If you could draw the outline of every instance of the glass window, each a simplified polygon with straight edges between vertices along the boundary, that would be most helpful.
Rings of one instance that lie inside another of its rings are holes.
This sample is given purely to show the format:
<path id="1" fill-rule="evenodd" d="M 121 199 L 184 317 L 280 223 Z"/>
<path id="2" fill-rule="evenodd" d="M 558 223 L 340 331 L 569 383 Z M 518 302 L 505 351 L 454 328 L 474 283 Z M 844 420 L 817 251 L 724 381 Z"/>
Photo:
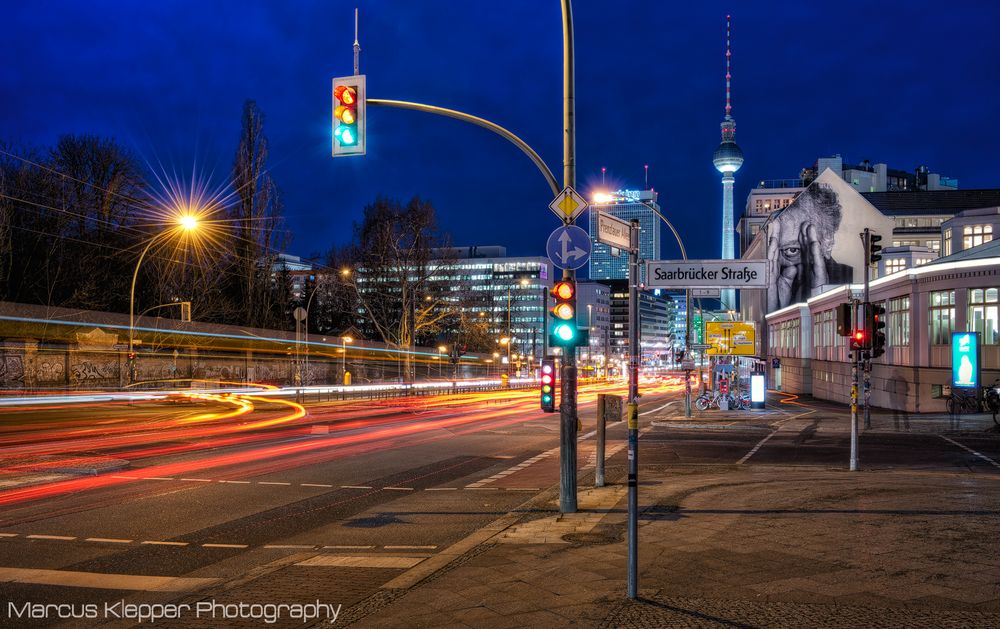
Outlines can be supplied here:
<path id="1" fill-rule="evenodd" d="M 943 235 L 942 252 L 944 256 L 951 255 L 952 251 L 951 245 L 952 235 L 952 229 L 946 229 Z"/>
<path id="2" fill-rule="evenodd" d="M 1000 329 L 997 328 L 1000 321 L 1000 300 L 998 296 L 1000 292 L 995 288 L 988 289 L 975 289 L 970 291 L 969 302 L 969 326 L 971 330 L 979 332 L 983 344 L 995 345 L 1000 344 Z"/>
<path id="3" fill-rule="evenodd" d="M 992 241 L 992 235 L 993 225 L 968 225 L 963 228 L 963 249 L 968 249 Z"/>
<path id="4" fill-rule="evenodd" d="M 889 300 L 887 310 L 887 324 L 886 329 L 887 345 L 891 347 L 909 346 L 910 306 L 910 297 L 904 297 Z"/>
<path id="5" fill-rule="evenodd" d="M 907 263 L 906 259 L 900 258 L 888 259 L 885 262 L 886 275 L 889 275 L 907 269 Z"/>
<path id="6" fill-rule="evenodd" d="M 955 313 L 955 290 L 948 291 L 938 291 L 930 293 L 929 321 L 931 344 L 936 345 L 949 345 L 951 333 L 954 329 Z"/>

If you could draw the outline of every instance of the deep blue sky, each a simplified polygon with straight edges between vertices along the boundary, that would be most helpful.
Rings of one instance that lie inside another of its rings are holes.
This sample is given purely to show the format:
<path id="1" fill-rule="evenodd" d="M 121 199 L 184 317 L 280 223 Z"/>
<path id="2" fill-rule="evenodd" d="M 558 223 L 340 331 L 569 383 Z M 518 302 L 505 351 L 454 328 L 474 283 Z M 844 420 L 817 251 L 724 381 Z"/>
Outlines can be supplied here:
<path id="1" fill-rule="evenodd" d="M 506 141 L 474 126 L 413 112 L 370 107 L 366 158 L 330 158 L 330 78 L 352 73 L 353 7 L 361 9 L 361 71 L 368 75 L 368 96 L 438 104 L 482 116 L 511 129 L 536 149 L 561 181 L 561 22 L 557 0 L 511 0 L 504 3 L 454 0 L 115 2 L 5 2 L 0 75 L 0 138 L 22 144 L 49 146 L 63 133 L 95 133 L 117 138 L 146 159 L 188 171 L 193 161 L 221 182 L 232 164 L 244 99 L 255 99 L 265 114 L 272 173 L 283 195 L 292 253 L 307 255 L 346 241 L 363 205 L 381 194 L 405 200 L 416 194 L 432 201 L 455 244 L 503 244 L 517 254 L 542 254 L 546 236 L 558 223 L 546 207 L 552 194 L 530 161 Z M 982 2 L 879 2 L 875 3 L 588 1 L 576 2 L 578 189 L 589 191 L 607 166 L 609 180 L 623 187 L 640 187 L 645 163 L 667 215 L 676 221 L 693 257 L 718 257 L 722 186 L 711 163 L 724 106 L 724 15 L 733 13 L 734 115 L 746 162 L 737 176 L 736 204 L 739 215 L 752 181 L 795 176 L 818 157 L 838 152 L 853 162 L 868 158 L 911 171 L 918 163 L 959 180 L 961 188 L 1000 187 L 994 164 L 1000 82 L 996 34 L 1000 5 Z M 664 257 L 677 254 L 665 237 Z"/>

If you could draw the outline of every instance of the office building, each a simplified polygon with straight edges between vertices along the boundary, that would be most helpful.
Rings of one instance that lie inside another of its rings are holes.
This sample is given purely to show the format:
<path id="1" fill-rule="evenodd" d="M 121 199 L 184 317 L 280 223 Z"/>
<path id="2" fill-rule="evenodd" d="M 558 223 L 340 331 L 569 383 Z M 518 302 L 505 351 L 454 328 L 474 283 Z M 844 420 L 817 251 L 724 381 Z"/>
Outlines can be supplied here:
<path id="1" fill-rule="evenodd" d="M 594 196 L 589 213 L 589 224 L 592 241 L 592 252 L 589 264 L 589 276 L 591 280 L 601 281 L 626 279 L 628 275 L 628 255 L 624 253 L 614 256 L 610 247 L 597 241 L 594 235 L 597 231 L 597 212 L 601 211 L 625 221 L 638 220 L 640 229 L 639 242 L 640 258 L 644 260 L 661 260 L 661 233 L 659 219 L 656 214 L 660 209 L 656 202 L 657 194 L 654 190 L 620 190 L 612 193 L 601 193 Z M 640 267 L 640 281 L 645 281 L 644 268 Z"/>

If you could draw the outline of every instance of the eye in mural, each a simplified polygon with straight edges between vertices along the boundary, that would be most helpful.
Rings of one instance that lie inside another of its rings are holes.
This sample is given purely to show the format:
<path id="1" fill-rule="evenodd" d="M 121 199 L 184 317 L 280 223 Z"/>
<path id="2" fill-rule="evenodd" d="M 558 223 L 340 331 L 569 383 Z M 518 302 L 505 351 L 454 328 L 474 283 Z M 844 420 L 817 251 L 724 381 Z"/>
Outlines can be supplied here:
<path id="1" fill-rule="evenodd" d="M 836 235 L 840 228 L 843 213 L 838 194 L 832 187 L 816 183 L 810 186 L 790 205 L 774 217 L 768 225 L 767 254 L 769 266 L 768 312 L 796 303 L 805 301 L 825 285 L 850 283 L 854 276 L 854 267 L 834 259 L 833 253 Z"/>

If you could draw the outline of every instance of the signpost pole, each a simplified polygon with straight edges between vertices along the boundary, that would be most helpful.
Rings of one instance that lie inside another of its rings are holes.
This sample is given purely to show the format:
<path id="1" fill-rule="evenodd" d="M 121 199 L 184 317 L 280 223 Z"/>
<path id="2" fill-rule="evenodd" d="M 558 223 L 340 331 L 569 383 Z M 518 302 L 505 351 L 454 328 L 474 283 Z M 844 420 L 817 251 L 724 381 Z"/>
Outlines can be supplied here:
<path id="1" fill-rule="evenodd" d="M 871 429 L 870 401 L 871 393 L 870 386 L 871 364 L 871 355 L 870 350 L 866 357 L 862 353 L 863 363 L 863 380 L 864 426 L 866 430 Z M 866 227 L 862 236 L 865 252 L 863 295 L 864 311 L 866 315 L 870 306 L 870 265 L 869 254 L 870 230 Z M 873 340 L 875 331 L 866 329 L 865 333 Z M 864 325 L 868 326 L 867 316 Z"/>
<path id="2" fill-rule="evenodd" d="M 685 346 L 686 352 L 685 359 L 690 360 L 694 357 L 691 348 L 692 341 L 691 334 L 692 330 L 691 293 L 691 289 L 685 289 L 685 307 L 686 329 Z M 692 401 L 691 370 L 685 370 L 685 413 L 686 417 L 692 417 Z"/>
<path id="3" fill-rule="evenodd" d="M 859 374 L 860 350 L 854 350 L 852 358 L 851 412 L 850 458 L 850 471 L 859 471 L 858 448 L 858 396 Z M 855 316 L 857 318 L 858 303 L 855 299 L 853 303 Z"/>
<path id="4" fill-rule="evenodd" d="M 637 598 L 637 543 L 638 529 L 637 522 L 638 420 L 638 381 L 640 360 L 638 287 L 639 279 L 638 254 L 639 222 L 634 219 L 631 223 L 632 246 L 629 252 L 629 369 L 628 406 L 628 470 L 627 483 L 628 505 L 628 577 L 627 588 L 629 599 Z"/>

